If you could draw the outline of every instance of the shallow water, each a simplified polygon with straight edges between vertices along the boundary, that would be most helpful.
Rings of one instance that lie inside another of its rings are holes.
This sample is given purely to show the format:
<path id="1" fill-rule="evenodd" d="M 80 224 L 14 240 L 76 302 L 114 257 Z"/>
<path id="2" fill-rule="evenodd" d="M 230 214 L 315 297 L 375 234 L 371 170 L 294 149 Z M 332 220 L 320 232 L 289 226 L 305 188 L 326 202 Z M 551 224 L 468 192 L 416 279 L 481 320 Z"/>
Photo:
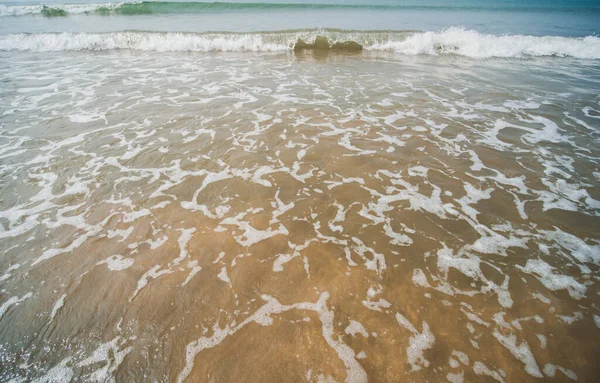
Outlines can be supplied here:
<path id="1" fill-rule="evenodd" d="M 5 381 L 264 381 L 530 381 L 543 377 L 560 381 L 595 381 L 598 376 L 600 225 L 599 68 L 597 61 L 555 58 L 474 60 L 455 56 L 406 56 L 380 52 L 346 55 L 319 53 L 175 53 L 107 51 L 55 53 L 0 52 L 0 303 L 0 380 Z"/>

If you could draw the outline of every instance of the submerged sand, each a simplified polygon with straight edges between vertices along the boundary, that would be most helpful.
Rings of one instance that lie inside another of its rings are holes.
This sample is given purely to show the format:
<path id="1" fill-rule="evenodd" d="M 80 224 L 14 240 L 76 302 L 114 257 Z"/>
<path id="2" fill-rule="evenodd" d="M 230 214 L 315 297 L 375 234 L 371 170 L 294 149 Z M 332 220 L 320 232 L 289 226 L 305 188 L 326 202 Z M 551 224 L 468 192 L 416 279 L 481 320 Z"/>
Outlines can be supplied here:
<path id="1" fill-rule="evenodd" d="M 538 379 L 596 381 L 600 309 L 598 284 L 600 256 L 599 98 L 589 91 L 600 81 L 597 66 L 563 60 L 476 61 L 457 58 L 374 55 L 212 54 L 106 53 L 17 54 L 0 56 L 0 200 L 0 381 L 56 381 L 257 382 L 532 381 Z"/>

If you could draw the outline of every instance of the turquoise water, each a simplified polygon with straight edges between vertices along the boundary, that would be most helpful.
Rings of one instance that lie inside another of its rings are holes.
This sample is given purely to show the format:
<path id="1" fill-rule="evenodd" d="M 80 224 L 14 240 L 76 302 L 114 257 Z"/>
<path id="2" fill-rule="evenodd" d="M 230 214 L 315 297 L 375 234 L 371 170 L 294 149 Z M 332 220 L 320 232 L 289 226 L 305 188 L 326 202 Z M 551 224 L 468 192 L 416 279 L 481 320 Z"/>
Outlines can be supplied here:
<path id="1" fill-rule="evenodd" d="M 88 32 L 101 32 L 127 30 L 181 31 L 188 32 L 227 31 L 243 32 L 256 31 L 270 31 L 309 28 L 329 28 L 371 30 L 404 30 L 437 31 L 453 26 L 460 26 L 484 33 L 568 36 L 581 36 L 596 35 L 600 30 L 600 2 L 588 0 L 574 1 L 495 1 L 389 0 L 368 1 L 346 0 L 293 0 L 289 1 L 273 0 L 262 2 L 243 0 L 215 2 L 199 1 L 179 2 L 106 3 L 100 0 L 91 0 L 82 2 L 46 1 L 49 12 L 42 12 L 40 2 L 22 1 L 0 2 L 0 15 L 4 15 L 0 28 L 2 33 L 83 31 Z M 44 14 L 59 16 L 63 17 L 43 17 Z"/>

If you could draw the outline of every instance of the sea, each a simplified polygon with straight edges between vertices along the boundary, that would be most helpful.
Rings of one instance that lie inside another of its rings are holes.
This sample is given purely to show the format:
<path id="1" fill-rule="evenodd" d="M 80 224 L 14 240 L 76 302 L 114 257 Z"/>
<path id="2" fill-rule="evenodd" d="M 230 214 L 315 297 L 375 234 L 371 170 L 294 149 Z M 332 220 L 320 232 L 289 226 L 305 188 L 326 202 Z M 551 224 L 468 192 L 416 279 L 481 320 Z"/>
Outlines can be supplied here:
<path id="1" fill-rule="evenodd" d="M 600 91 L 600 1 L 594 0 L 280 0 L 84 2 L 1 0 L 0 5 L 0 382 L 315 382 L 600 382 Z"/>

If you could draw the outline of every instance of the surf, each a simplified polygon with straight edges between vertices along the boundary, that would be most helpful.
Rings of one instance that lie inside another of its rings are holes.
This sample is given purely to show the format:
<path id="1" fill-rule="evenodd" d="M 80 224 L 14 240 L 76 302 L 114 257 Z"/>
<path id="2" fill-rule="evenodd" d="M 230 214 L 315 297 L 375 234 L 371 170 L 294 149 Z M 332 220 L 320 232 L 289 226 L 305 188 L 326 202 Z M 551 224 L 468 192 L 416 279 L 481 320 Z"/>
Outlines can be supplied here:
<path id="1" fill-rule="evenodd" d="M 326 29 L 315 29 L 269 32 L 237 33 L 214 32 L 208 33 L 159 32 L 145 31 L 129 31 L 102 33 L 70 33 L 13 34 L 0 36 L 0 51 L 26 51 L 39 52 L 62 51 L 95 51 L 122 50 L 168 52 L 277 52 L 313 50 L 391 52 L 403 55 L 448 55 L 461 56 L 475 59 L 496 58 L 566 57 L 582 59 L 600 59 L 600 38 L 595 36 L 577 38 L 552 36 L 502 35 L 485 34 L 459 27 L 452 27 L 439 32 L 397 31 L 361 31 Z"/>

